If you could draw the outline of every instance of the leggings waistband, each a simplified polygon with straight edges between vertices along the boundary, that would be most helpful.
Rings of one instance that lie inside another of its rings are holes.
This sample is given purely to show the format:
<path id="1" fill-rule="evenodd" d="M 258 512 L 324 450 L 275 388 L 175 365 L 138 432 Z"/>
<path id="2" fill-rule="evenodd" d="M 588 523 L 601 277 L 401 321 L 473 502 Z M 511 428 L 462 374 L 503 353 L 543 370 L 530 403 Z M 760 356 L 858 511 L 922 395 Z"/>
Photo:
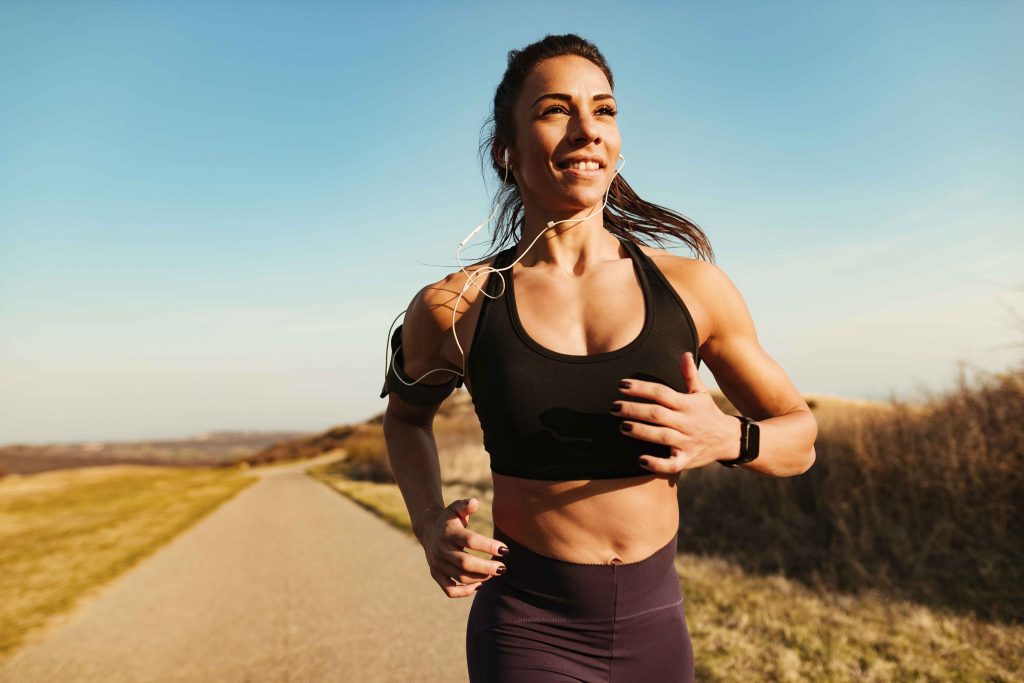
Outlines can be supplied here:
<path id="1" fill-rule="evenodd" d="M 509 536 L 495 525 L 493 537 L 507 545 L 510 551 L 508 555 L 491 557 L 507 565 L 507 573 L 491 578 L 487 583 L 500 582 L 500 588 L 516 599 L 557 616 L 569 619 L 622 619 L 679 603 L 683 596 L 674 563 L 677 549 L 678 531 L 668 543 L 647 558 L 632 563 L 610 564 L 577 563 L 547 556 L 530 549 Z"/>

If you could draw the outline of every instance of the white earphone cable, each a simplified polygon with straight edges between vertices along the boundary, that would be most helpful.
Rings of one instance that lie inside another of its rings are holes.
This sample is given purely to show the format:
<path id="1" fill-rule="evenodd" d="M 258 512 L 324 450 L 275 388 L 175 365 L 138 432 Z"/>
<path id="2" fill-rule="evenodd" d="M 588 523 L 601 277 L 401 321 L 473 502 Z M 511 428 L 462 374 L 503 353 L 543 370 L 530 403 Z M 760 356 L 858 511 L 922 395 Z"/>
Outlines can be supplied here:
<path id="1" fill-rule="evenodd" d="M 471 273 L 463 266 L 459 253 L 473 236 L 492 220 L 497 210 L 499 191 L 495 196 L 492 212 L 484 222 L 474 228 L 456 247 L 456 258 L 462 271 L 466 273 L 468 277 L 453 307 L 452 320 L 452 329 L 456 344 L 462 356 L 463 368 L 461 372 L 450 368 L 438 368 L 428 371 L 412 382 L 407 382 L 396 373 L 396 377 L 404 384 L 411 386 L 418 383 L 429 374 L 439 371 L 447 371 L 465 378 L 466 364 L 465 352 L 459 342 L 455 327 L 458 305 L 469 286 L 474 283 L 480 274 L 486 272 L 497 272 L 502 282 L 502 292 L 491 297 L 496 299 L 504 293 L 505 281 L 502 271 L 513 267 L 546 231 L 540 231 L 523 253 L 510 264 L 501 268 L 494 268 L 490 266 L 482 266 Z M 567 222 L 579 223 L 590 218 L 599 209 L 603 210 L 607 203 L 612 183 L 625 164 L 625 158 L 620 153 L 619 158 L 623 163 L 617 167 L 605 193 L 604 200 L 600 206 L 594 208 L 586 217 L 575 219 L 565 219 L 557 221 L 548 221 L 547 228 L 552 228 L 556 225 Z M 503 187 L 507 182 L 509 167 L 507 147 L 504 154 L 504 176 L 502 181 Z M 387 345 L 391 338 L 394 322 L 408 310 L 401 311 L 392 322 L 385 346 L 385 356 L 387 360 Z M 399 344 L 391 355 L 391 362 L 393 364 L 402 344 Z M 480 293 L 486 296 L 491 296 L 484 290 L 480 289 Z M 385 368 L 385 378 L 387 374 L 388 363 L 386 359 Z"/>

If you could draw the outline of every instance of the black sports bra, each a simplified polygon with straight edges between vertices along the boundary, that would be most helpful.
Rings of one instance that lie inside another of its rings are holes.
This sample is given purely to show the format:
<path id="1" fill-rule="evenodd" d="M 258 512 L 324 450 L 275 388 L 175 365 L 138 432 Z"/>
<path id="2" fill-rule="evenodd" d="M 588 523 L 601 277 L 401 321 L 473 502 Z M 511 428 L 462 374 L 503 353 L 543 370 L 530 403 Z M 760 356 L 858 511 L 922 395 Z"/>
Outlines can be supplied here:
<path id="1" fill-rule="evenodd" d="M 505 475 L 542 480 L 605 479 L 651 475 L 636 462 L 640 454 L 668 457 L 670 447 L 629 436 L 618 429 L 622 419 L 609 412 L 614 400 L 653 401 L 627 396 L 618 390 L 618 380 L 631 377 L 663 383 L 679 391 L 686 391 L 680 367 L 682 353 L 691 351 L 699 368 L 699 336 L 688 308 L 651 258 L 631 241 L 619 238 L 631 258 L 644 294 L 645 322 L 638 336 L 622 348 L 590 355 L 565 355 L 542 346 L 527 335 L 518 316 L 511 269 L 502 272 L 506 283 L 502 296 L 493 299 L 501 290 L 500 276 L 488 274 L 483 301 L 469 355 L 467 372 L 471 380 L 475 410 L 481 424 L 492 471 Z M 515 259 L 515 245 L 499 252 L 491 266 L 502 269 Z"/>

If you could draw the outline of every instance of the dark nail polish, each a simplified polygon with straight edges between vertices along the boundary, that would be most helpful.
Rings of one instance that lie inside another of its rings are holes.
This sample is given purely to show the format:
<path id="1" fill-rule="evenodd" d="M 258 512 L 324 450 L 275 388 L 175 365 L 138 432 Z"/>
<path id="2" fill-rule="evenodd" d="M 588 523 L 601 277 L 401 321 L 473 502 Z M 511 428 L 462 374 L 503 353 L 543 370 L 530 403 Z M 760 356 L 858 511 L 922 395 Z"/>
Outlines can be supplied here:
<path id="1" fill-rule="evenodd" d="M 626 380 L 623 380 L 619 382 L 619 387 L 622 388 L 626 389 L 630 388 L 631 384 L 632 383 Z"/>
<path id="2" fill-rule="evenodd" d="M 632 429 L 632 424 L 626 423 L 622 423 L 619 427 L 623 430 L 621 431 L 630 432 Z"/>
<path id="3" fill-rule="evenodd" d="M 498 554 L 502 556 L 506 555 L 509 553 L 509 549 L 505 546 L 500 546 L 498 549 Z"/>
<path id="4" fill-rule="evenodd" d="M 619 402 L 614 402 L 611 408 L 611 412 L 616 413 L 620 412 L 622 408 L 622 404 Z"/>
<path id="5" fill-rule="evenodd" d="M 500 575 L 505 573 L 506 569 L 506 568 L 503 564 L 496 569 L 496 573 Z"/>

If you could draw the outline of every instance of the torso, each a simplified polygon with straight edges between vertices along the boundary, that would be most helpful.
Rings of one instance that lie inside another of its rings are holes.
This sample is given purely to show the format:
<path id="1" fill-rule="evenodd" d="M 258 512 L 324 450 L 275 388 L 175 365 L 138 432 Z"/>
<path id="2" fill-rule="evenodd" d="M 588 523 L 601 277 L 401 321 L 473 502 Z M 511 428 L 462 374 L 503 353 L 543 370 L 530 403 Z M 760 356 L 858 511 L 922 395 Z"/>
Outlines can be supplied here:
<path id="1" fill-rule="evenodd" d="M 551 557 L 588 564 L 627 563 L 645 559 L 669 542 L 679 527 L 679 510 L 675 477 L 655 475 L 617 479 L 550 481 L 493 474 L 494 492 L 492 511 L 494 524 L 526 546 Z M 576 281 L 554 281 L 518 264 L 502 273 L 515 279 L 515 293 L 521 320 L 531 338 L 546 347 L 565 354 L 594 354 L 620 348 L 635 338 L 643 325 L 643 298 L 629 258 L 623 257 Z M 711 323 L 706 305 L 689 285 L 698 262 L 654 247 L 640 246 L 654 261 L 687 304 L 702 345 Z M 472 284 L 463 296 L 456 325 L 458 340 L 468 357 L 483 297 Z M 462 356 L 452 335 L 447 335 L 442 354 L 452 367 L 462 368 Z M 461 290 L 466 277 L 461 272 L 450 277 L 449 289 Z M 476 284 L 483 290 L 491 272 L 478 277 Z M 465 385 L 472 396 L 472 377 L 467 375 Z"/>

